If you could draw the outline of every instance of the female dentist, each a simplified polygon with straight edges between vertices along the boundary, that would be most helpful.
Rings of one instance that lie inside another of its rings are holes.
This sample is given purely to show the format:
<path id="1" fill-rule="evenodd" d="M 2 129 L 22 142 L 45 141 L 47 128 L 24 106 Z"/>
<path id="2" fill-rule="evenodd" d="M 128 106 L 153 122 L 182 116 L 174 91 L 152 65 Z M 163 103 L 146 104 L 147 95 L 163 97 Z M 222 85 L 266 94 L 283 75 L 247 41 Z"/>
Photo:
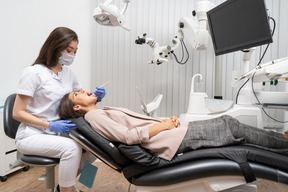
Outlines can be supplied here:
<path id="1" fill-rule="evenodd" d="M 71 65 L 78 49 L 78 35 L 72 30 L 65 27 L 58 27 L 51 32 L 43 45 L 35 62 L 24 70 L 21 77 L 13 111 L 13 118 L 21 122 L 16 135 L 15 142 L 18 150 L 23 154 L 44 156 L 60 159 L 59 168 L 59 183 L 61 192 L 71 192 L 76 190 L 74 186 L 76 183 L 76 179 L 81 162 L 89 160 L 93 162 L 96 159 L 88 154 L 82 155 L 82 149 L 80 145 L 72 139 L 67 136 L 68 130 L 78 128 L 69 121 L 59 120 L 58 112 L 60 101 L 65 94 L 74 91 L 82 90 L 82 88 L 75 75 L 67 66 Z M 104 88 L 97 88 L 94 95 L 100 100 L 104 97 L 106 93 Z"/>

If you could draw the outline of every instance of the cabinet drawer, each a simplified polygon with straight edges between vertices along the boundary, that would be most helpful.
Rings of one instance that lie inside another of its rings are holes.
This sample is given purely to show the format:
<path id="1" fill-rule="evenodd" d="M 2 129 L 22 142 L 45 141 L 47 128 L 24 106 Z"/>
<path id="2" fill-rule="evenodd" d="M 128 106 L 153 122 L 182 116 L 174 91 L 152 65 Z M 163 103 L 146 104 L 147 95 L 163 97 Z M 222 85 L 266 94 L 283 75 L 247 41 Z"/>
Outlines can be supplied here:
<path id="1" fill-rule="evenodd" d="M 8 137 L 5 135 L 4 139 L 5 141 L 5 147 L 4 148 L 5 152 L 15 150 L 16 148 L 16 146 L 14 142 L 14 139 L 12 139 Z"/>
<path id="2" fill-rule="evenodd" d="M 17 160 L 17 151 L 15 151 L 11 153 L 5 155 L 5 171 L 8 172 L 10 170 L 9 165 L 10 164 Z"/>

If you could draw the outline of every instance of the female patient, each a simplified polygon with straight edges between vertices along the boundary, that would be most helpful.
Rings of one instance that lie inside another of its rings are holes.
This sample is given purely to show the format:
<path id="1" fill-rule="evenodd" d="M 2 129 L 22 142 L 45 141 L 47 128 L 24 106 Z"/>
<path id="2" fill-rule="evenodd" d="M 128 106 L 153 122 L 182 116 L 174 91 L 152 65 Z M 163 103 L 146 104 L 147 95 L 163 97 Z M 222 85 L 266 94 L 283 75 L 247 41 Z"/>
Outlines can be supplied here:
<path id="1" fill-rule="evenodd" d="M 77 92 L 73 92 L 65 95 L 62 100 L 60 106 L 59 114 L 61 118 L 74 118 L 82 116 L 89 122 L 93 129 L 107 139 L 111 141 L 124 143 L 129 145 L 138 144 L 147 149 L 153 154 L 170 161 L 176 153 L 181 153 L 187 151 L 205 147 L 215 147 L 245 143 L 281 153 L 288 154 L 288 141 L 284 138 L 288 135 L 274 132 L 270 132 L 242 124 L 235 119 L 229 116 L 223 116 L 213 119 L 201 121 L 197 121 L 186 123 L 180 123 L 177 117 L 172 117 L 168 119 L 161 120 L 139 114 L 123 108 L 107 107 L 100 109 L 96 108 L 97 98 L 82 90 Z"/>

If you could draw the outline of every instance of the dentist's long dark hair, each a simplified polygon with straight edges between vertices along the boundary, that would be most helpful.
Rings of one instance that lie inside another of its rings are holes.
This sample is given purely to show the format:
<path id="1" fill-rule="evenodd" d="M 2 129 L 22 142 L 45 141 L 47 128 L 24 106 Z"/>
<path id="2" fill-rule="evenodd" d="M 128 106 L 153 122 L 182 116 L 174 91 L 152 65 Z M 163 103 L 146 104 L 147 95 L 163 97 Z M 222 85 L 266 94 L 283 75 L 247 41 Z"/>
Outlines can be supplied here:
<path id="1" fill-rule="evenodd" d="M 78 41 L 79 43 L 77 34 L 72 30 L 66 27 L 58 27 L 52 31 L 44 43 L 42 47 L 36 60 L 35 61 L 32 65 L 39 64 L 43 64 L 47 67 L 53 67 L 57 65 L 59 58 L 61 55 L 61 51 L 62 51 L 69 46 L 69 44 L 73 41 L 77 41 L 78 44 Z"/>

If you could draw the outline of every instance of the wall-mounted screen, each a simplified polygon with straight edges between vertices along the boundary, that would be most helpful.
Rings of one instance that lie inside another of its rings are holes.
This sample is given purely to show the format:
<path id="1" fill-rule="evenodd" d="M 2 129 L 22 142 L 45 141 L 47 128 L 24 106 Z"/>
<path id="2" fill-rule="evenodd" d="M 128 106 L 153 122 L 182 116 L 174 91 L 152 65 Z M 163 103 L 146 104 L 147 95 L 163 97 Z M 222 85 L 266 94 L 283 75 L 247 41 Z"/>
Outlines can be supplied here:
<path id="1" fill-rule="evenodd" d="M 264 0 L 228 0 L 223 3 L 219 5 L 207 12 L 208 21 L 211 35 L 216 56 L 219 55 L 258 46 L 265 44 L 272 43 L 272 38 L 270 25 Z"/>

